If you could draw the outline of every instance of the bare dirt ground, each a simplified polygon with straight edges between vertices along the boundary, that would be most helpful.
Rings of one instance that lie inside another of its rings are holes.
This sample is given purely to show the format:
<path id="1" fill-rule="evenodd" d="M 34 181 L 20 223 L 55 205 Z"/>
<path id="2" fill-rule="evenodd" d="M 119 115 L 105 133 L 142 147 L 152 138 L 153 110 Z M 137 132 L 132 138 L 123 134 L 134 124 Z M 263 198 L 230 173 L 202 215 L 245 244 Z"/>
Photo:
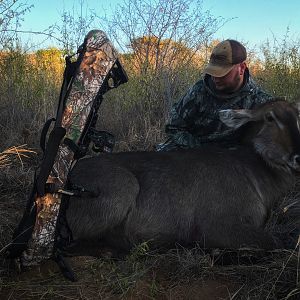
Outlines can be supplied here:
<path id="1" fill-rule="evenodd" d="M 6 246 L 9 244 L 13 230 L 21 218 L 31 187 L 33 175 L 33 167 L 15 165 L 2 171 L 0 175 L 0 255 L 0 299 L 135 299 L 271 299 L 300 299 L 300 256 L 299 247 L 291 250 L 281 250 L 270 252 L 246 249 L 238 251 L 220 250 L 213 253 L 206 253 L 196 245 L 194 249 L 176 248 L 164 253 L 154 253 L 149 251 L 145 245 L 139 245 L 126 257 L 119 259 L 112 259 L 108 252 L 97 258 L 93 257 L 73 257 L 67 258 L 78 278 L 77 282 L 71 282 L 64 278 L 56 264 L 51 260 L 21 273 L 11 267 L 11 263 L 4 256 Z M 300 185 L 299 182 L 273 214 L 267 225 L 270 230 L 278 232 L 283 236 L 299 233 L 300 223 Z"/>

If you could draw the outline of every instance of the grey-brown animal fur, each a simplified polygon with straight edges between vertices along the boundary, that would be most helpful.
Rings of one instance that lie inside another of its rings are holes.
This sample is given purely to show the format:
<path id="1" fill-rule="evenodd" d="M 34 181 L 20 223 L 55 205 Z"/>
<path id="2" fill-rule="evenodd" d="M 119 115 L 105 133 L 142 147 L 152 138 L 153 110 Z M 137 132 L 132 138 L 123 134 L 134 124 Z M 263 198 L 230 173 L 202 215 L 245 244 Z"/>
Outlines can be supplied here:
<path id="1" fill-rule="evenodd" d="M 99 193 L 98 197 L 70 198 L 66 216 L 75 239 L 111 245 L 121 249 L 128 249 L 133 245 L 145 241 L 156 247 L 170 247 L 176 243 L 187 245 L 197 241 L 204 247 L 238 248 L 245 245 L 269 249 L 280 247 L 271 235 L 264 230 L 264 225 L 274 204 L 294 185 L 294 172 L 299 170 L 300 140 L 298 112 L 292 105 L 282 101 L 266 104 L 254 111 L 224 111 L 220 113 L 221 119 L 228 125 L 243 130 L 243 144 L 229 149 L 206 145 L 196 150 L 191 150 L 168 152 L 137 152 L 106 154 L 80 160 L 74 168 L 70 177 L 71 182 Z"/>

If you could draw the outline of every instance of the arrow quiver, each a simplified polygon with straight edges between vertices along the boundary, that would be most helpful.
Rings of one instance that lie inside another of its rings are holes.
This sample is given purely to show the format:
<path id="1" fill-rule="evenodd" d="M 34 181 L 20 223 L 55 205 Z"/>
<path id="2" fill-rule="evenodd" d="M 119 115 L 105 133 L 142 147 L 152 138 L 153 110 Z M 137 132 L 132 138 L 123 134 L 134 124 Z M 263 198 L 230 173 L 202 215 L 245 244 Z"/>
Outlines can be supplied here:
<path id="1" fill-rule="evenodd" d="M 28 266 L 35 265 L 45 259 L 55 256 L 56 228 L 61 207 L 63 194 L 75 194 L 65 189 L 69 172 L 78 159 L 86 154 L 91 142 L 94 142 L 94 148 L 100 151 L 110 152 L 114 143 L 113 136 L 103 131 L 97 131 L 94 127 L 97 120 L 97 112 L 102 101 L 104 94 L 109 90 L 127 82 L 127 76 L 118 59 L 116 51 L 104 32 L 99 30 L 93 30 L 88 33 L 83 44 L 78 50 L 77 58 L 74 62 L 71 57 L 67 57 L 64 75 L 56 117 L 46 122 L 41 135 L 41 147 L 45 153 L 40 166 L 36 173 L 34 186 L 22 219 L 14 234 L 13 240 L 8 250 L 9 257 L 18 258 L 21 266 Z M 52 121 L 56 121 L 53 128 L 46 143 L 47 132 Z"/>

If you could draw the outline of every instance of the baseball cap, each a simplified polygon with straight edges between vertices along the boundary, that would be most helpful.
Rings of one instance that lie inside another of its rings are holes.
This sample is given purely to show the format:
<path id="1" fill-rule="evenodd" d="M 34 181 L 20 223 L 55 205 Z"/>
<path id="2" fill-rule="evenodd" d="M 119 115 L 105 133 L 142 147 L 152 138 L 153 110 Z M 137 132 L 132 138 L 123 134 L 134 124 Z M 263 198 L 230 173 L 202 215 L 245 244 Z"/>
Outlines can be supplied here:
<path id="1" fill-rule="evenodd" d="M 223 77 L 232 70 L 235 65 L 245 61 L 247 57 L 247 53 L 245 48 L 242 44 L 235 40 L 229 39 L 223 41 L 216 45 L 212 51 L 208 65 L 205 68 L 203 72 L 207 74 L 211 75 L 215 77 Z"/>

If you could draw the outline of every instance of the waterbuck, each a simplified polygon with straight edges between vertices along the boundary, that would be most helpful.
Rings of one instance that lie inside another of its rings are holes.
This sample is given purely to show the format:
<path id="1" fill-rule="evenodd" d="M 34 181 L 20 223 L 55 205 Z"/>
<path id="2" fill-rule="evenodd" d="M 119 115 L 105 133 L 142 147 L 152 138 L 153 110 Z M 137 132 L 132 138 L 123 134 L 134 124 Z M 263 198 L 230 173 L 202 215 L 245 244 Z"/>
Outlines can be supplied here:
<path id="1" fill-rule="evenodd" d="M 294 185 L 295 172 L 300 171 L 300 137 L 298 111 L 294 106 L 284 101 L 274 101 L 252 110 L 226 110 L 220 112 L 220 117 L 227 126 L 236 128 L 242 135 L 241 144 L 228 148 L 208 145 L 195 149 L 166 152 L 130 152 L 106 154 L 80 160 L 73 169 L 70 178 L 71 184 L 96 192 L 97 196 L 70 197 L 66 217 L 75 241 L 89 242 L 95 245 L 106 244 L 122 249 L 130 249 L 133 245 L 146 241 L 154 247 L 170 247 L 176 243 L 186 245 L 196 242 L 206 248 L 238 248 L 244 246 L 251 246 L 267 249 L 272 249 L 282 246 L 263 228 L 274 204 Z"/>

